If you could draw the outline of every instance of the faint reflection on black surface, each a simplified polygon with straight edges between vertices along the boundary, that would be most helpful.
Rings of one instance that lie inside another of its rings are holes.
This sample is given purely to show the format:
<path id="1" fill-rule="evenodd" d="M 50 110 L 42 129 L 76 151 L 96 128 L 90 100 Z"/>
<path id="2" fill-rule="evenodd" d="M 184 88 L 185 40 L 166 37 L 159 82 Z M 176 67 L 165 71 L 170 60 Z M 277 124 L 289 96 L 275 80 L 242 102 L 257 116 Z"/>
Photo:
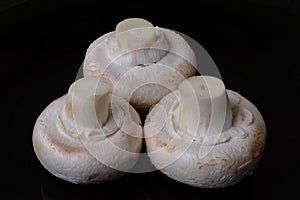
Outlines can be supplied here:
<path id="1" fill-rule="evenodd" d="M 254 199 L 263 192 L 266 188 L 261 187 L 264 181 L 263 180 L 258 184 L 259 180 L 266 178 L 263 174 L 258 173 L 257 176 L 253 175 L 234 185 L 229 187 L 216 189 L 211 189 L 195 188 L 173 180 L 164 175 L 158 171 L 140 174 L 134 174 L 128 173 L 116 181 L 93 185 L 76 185 L 59 179 L 49 173 L 45 169 L 41 174 L 41 195 L 44 200 L 63 200 L 70 199 L 74 200 L 79 199 L 97 199 L 106 198 L 115 199 L 119 198 L 126 199 L 164 199 L 162 200 L 171 199 L 184 199 L 187 197 L 190 199 L 199 199 L 202 197 L 208 197 L 211 199 L 218 199 L 224 196 L 229 196 L 233 199 L 239 199 L 243 196 L 243 199 Z"/>
<path id="2" fill-rule="evenodd" d="M 53 176 L 47 172 L 43 172 L 41 178 L 41 194 L 44 200 L 51 200 L 82 199 L 88 199 L 94 197 L 96 198 L 107 197 L 114 199 L 120 194 L 125 197 L 130 197 L 130 190 L 126 191 L 122 186 L 122 181 L 118 180 L 113 182 L 101 183 L 103 184 L 79 185 L 73 184 L 59 179 Z M 134 196 L 132 194 L 132 199 Z"/>

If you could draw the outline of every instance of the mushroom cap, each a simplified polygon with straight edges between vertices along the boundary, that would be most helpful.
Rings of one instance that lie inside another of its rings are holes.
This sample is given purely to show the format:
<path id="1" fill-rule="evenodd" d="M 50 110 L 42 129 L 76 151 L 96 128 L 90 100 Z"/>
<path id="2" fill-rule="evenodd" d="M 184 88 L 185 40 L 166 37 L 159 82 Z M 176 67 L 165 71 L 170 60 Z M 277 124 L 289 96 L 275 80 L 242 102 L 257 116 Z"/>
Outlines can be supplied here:
<path id="1" fill-rule="evenodd" d="M 112 110 L 116 103 L 118 108 L 124 110 L 129 109 L 128 113 L 124 112 L 125 114 L 122 119 L 122 125 L 114 134 L 110 135 L 102 141 L 95 139 L 87 140 L 72 132 L 66 129 L 60 119 L 59 112 L 62 107 L 65 103 L 67 95 L 65 95 L 54 101 L 41 113 L 36 122 L 33 133 L 33 145 L 35 153 L 42 164 L 49 172 L 58 177 L 67 181 L 78 184 L 99 183 L 107 181 L 111 181 L 123 175 L 125 170 L 132 168 L 138 158 L 139 153 L 141 149 L 142 139 L 142 131 L 140 119 L 138 113 L 124 100 L 118 97 L 114 97 L 114 102 Z M 102 145 L 106 139 L 117 148 L 106 147 Z M 131 127 L 134 133 L 127 134 Z M 88 148 L 90 143 L 93 148 Z M 120 152 L 120 149 L 125 150 Z"/>
<path id="2" fill-rule="evenodd" d="M 156 49 L 155 47 L 148 46 L 130 51 L 119 51 L 116 47 L 111 44 L 110 39 L 114 37 L 117 33 L 114 31 L 103 35 L 92 43 L 87 50 L 83 66 L 83 70 L 84 76 L 103 76 L 111 80 L 114 86 L 114 94 L 115 94 L 129 101 L 136 109 L 144 111 L 148 109 L 171 91 L 175 90 L 180 82 L 186 78 L 196 74 L 196 58 L 194 52 L 185 40 L 178 34 L 173 31 L 163 28 L 155 27 L 155 31 L 159 32 L 164 40 L 166 40 L 168 47 L 160 47 Z M 139 57 L 151 57 L 153 53 L 151 53 L 153 49 L 160 51 L 160 58 L 154 62 L 148 63 L 140 63 L 134 58 Z"/>
<path id="3" fill-rule="evenodd" d="M 254 170 L 259 162 L 264 148 L 266 136 L 266 128 L 261 114 L 253 104 L 239 94 L 228 89 L 227 91 L 233 115 L 233 125 L 228 129 L 217 136 L 204 136 L 207 138 L 190 138 L 189 136 L 179 132 L 175 127 L 172 121 L 172 110 L 178 103 L 178 91 L 169 94 L 162 99 L 151 111 L 147 117 L 144 129 L 147 151 L 152 163 L 166 175 L 180 182 L 197 187 L 214 188 L 232 185 L 239 181 Z"/>

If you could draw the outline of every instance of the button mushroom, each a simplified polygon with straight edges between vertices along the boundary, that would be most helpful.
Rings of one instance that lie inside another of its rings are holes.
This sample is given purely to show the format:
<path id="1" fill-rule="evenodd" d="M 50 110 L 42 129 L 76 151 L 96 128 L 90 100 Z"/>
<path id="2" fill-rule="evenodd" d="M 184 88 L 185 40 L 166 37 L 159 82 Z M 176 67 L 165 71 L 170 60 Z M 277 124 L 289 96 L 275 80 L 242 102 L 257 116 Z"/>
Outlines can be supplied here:
<path id="1" fill-rule="evenodd" d="M 111 82 L 104 78 L 89 77 L 78 80 L 72 84 L 67 94 L 52 102 L 41 114 L 36 122 L 33 133 L 33 142 L 34 150 L 39 160 L 48 171 L 60 178 L 70 182 L 83 184 L 90 183 L 98 183 L 113 180 L 119 177 L 134 165 L 138 158 L 142 142 L 142 129 L 140 119 L 137 113 L 124 99 L 111 95 L 112 86 Z"/>
<path id="2" fill-rule="evenodd" d="M 178 90 L 165 96 L 158 104 L 153 107 L 146 120 L 144 130 L 146 141 L 147 151 L 152 163 L 166 175 L 178 181 L 197 187 L 203 187 L 212 188 L 229 186 L 234 184 L 253 171 L 256 167 L 261 157 L 265 142 L 266 134 L 266 129 L 262 116 L 253 104 L 239 94 L 230 90 L 226 90 L 222 81 L 216 78 L 208 76 L 197 76 L 186 79 L 179 85 Z"/>
<path id="3" fill-rule="evenodd" d="M 114 86 L 114 93 L 119 96 L 127 100 L 137 109 L 141 111 L 145 111 L 151 106 L 158 102 L 163 96 L 176 89 L 179 83 L 186 78 L 196 74 L 196 58 L 194 52 L 185 40 L 178 34 L 173 31 L 163 28 L 155 27 L 149 22 L 143 19 L 137 18 L 131 18 L 123 21 L 118 24 L 115 31 L 105 34 L 93 42 L 87 50 L 85 59 L 83 65 L 84 76 L 96 76 L 103 75 L 112 81 Z"/>

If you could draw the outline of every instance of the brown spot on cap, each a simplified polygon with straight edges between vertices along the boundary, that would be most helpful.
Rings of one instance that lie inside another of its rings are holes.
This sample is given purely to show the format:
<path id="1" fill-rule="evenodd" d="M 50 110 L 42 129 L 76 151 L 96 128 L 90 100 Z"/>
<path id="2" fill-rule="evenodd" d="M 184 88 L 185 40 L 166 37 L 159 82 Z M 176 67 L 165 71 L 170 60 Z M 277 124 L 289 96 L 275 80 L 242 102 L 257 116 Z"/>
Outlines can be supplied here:
<path id="1" fill-rule="evenodd" d="M 258 128 L 255 132 L 253 136 L 253 138 L 251 146 L 251 156 L 252 160 L 257 161 L 259 161 L 262 155 L 265 143 L 265 132 L 263 128 Z"/>
<path id="2" fill-rule="evenodd" d="M 165 148 L 168 144 L 164 142 L 160 139 L 157 137 L 155 137 L 155 146 L 158 148 Z"/>
<path id="3" fill-rule="evenodd" d="M 200 90 L 205 90 L 205 86 L 204 85 L 200 85 Z"/>
<path id="4" fill-rule="evenodd" d="M 210 162 L 206 163 L 197 162 L 197 164 L 198 168 L 207 167 L 214 167 L 218 164 L 216 163 Z"/>
<path id="5" fill-rule="evenodd" d="M 87 179 L 86 182 L 91 183 L 100 183 L 103 178 L 102 175 L 98 174 L 92 174 L 94 175 L 90 175 Z"/>
<path id="6" fill-rule="evenodd" d="M 176 146 L 172 146 L 171 148 L 168 144 L 167 149 L 167 151 L 170 153 L 172 153 L 176 151 Z"/>

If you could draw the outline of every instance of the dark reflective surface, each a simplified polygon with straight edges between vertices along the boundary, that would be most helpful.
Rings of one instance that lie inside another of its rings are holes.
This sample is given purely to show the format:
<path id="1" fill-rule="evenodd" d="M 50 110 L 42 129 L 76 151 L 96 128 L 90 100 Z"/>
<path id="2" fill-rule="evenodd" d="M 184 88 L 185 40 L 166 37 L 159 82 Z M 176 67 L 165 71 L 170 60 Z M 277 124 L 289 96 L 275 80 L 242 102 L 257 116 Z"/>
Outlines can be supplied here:
<path id="1" fill-rule="evenodd" d="M 265 198 L 279 199 L 292 197 L 296 192 L 299 175 L 298 165 L 299 161 L 298 150 L 299 136 L 298 132 L 299 94 L 299 52 L 300 36 L 299 3 L 291 0 L 274 2 L 262 1 L 251 1 L 252 3 L 237 3 L 231 0 L 226 4 L 221 4 L 216 1 L 204 2 L 199 6 L 186 3 L 178 5 L 174 3 L 173 8 L 151 2 L 152 6 L 127 3 L 104 5 L 95 1 L 80 1 L 76 2 L 62 1 L 55 3 L 51 1 L 37 2 L 29 1 L 9 7 L 9 2 L 0 4 L 4 9 L 0 8 L 0 48 L 2 120 L 1 147 L 2 156 L 1 165 L 2 172 L 1 185 L 2 195 L 14 199 L 99 199 L 108 197 L 129 199 L 194 199 L 209 198 L 254 199 L 258 197 Z M 177 30 L 195 39 L 207 50 L 219 68 L 226 86 L 240 93 L 254 103 L 265 118 L 268 134 L 266 148 L 260 165 L 253 174 L 234 186 L 222 189 L 200 189 L 191 187 L 172 180 L 158 172 L 142 174 L 127 174 L 115 182 L 98 185 L 74 185 L 58 179 L 47 172 L 40 164 L 33 151 L 31 139 L 32 131 L 36 119 L 42 110 L 53 100 L 66 93 L 70 84 L 74 81 L 85 54 L 85 50 L 92 41 L 101 35 L 113 30 L 118 22 L 126 17 L 143 17 L 159 26 Z"/>

